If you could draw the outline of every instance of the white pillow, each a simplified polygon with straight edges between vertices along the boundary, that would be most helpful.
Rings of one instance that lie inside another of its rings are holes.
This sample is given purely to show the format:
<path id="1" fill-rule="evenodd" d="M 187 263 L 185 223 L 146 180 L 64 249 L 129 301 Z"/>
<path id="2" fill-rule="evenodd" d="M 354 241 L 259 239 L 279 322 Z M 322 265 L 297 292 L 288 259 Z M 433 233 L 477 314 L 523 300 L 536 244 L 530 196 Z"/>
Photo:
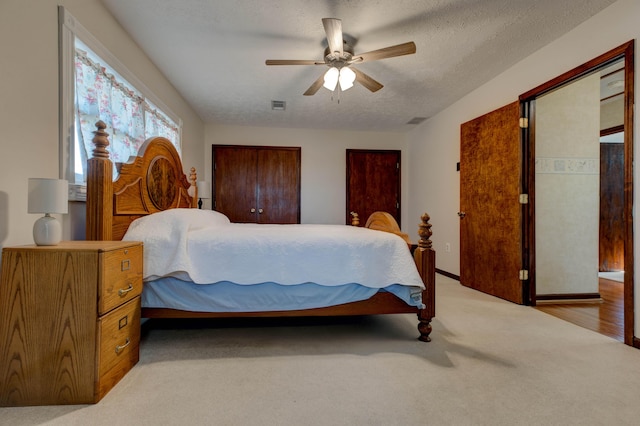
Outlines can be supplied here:
<path id="1" fill-rule="evenodd" d="M 191 230 L 220 225 L 225 225 L 231 223 L 227 216 L 219 212 L 212 210 L 206 210 L 191 208 L 179 208 L 177 209 L 172 209 L 153 214 L 152 216 L 160 214 L 164 216 L 163 221 L 173 221 L 186 222 L 188 225 L 188 229 Z"/>
<path id="2" fill-rule="evenodd" d="M 163 230 L 179 230 L 188 231 L 211 227 L 228 225 L 230 221 L 227 216 L 219 212 L 211 210 L 204 210 L 192 208 L 177 208 L 159 212 L 138 218 L 131 223 L 124 239 L 130 239 L 132 233 L 147 235 L 147 233 L 158 235 Z"/>
<path id="3" fill-rule="evenodd" d="M 190 223 L 190 229 L 194 229 L 194 227 L 209 227 L 215 225 L 226 225 L 230 223 L 230 221 L 227 216 L 219 212 L 212 210 L 204 210 L 192 208 L 187 208 L 185 209 L 172 209 L 175 210 L 179 210 L 179 214 Z"/>

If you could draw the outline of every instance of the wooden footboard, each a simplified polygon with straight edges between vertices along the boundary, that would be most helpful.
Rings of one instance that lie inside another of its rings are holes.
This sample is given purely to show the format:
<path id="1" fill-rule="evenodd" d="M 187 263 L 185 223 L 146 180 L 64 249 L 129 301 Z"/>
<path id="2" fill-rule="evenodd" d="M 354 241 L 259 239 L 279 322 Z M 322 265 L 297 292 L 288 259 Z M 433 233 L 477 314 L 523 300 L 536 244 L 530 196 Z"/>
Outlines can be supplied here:
<path id="1" fill-rule="evenodd" d="M 173 145 L 165 138 L 154 138 L 147 140 L 136 157 L 120 167 L 118 179 L 112 181 L 113 166 L 107 149 L 109 143 L 104 122 L 98 122 L 95 134 L 93 157 L 88 161 L 87 202 L 87 227 L 86 234 L 88 240 L 120 240 L 124 235 L 130 223 L 138 217 L 173 208 L 197 207 L 196 171 L 192 168 L 189 178 L 185 176 L 180 158 Z M 366 227 L 393 233 L 403 238 L 412 250 L 417 268 L 425 286 L 422 297 L 425 308 L 419 309 L 408 305 L 390 293 L 379 292 L 367 300 L 322 308 L 302 310 L 231 313 L 196 312 L 167 309 L 142 308 L 142 316 L 148 318 L 194 318 L 314 316 L 333 316 L 408 313 L 418 313 L 420 340 L 430 342 L 431 321 L 435 314 L 435 253 L 430 245 L 431 225 L 427 214 L 423 214 L 419 228 L 420 242 L 413 248 L 407 235 L 402 233 L 392 216 L 383 212 L 376 212 L 367 220 Z"/>
<path id="2" fill-rule="evenodd" d="M 399 236 L 405 240 L 413 252 L 414 260 L 419 273 L 425 286 L 422 296 L 423 303 L 426 307 L 417 311 L 419 322 L 418 328 L 420 333 L 419 339 L 426 342 L 430 341 L 430 334 L 432 330 L 431 322 L 433 317 L 435 317 L 435 252 L 432 247 L 432 243 L 430 239 L 432 234 L 430 221 L 430 216 L 425 212 L 421 217 L 421 222 L 419 225 L 418 234 L 420 238 L 417 247 L 413 246 L 408 235 L 402 232 L 393 216 L 386 212 L 374 212 L 367 220 L 365 227 L 372 229 L 379 230 L 395 234 Z M 356 212 L 352 212 L 352 225 L 357 226 L 359 223 L 359 218 Z"/>

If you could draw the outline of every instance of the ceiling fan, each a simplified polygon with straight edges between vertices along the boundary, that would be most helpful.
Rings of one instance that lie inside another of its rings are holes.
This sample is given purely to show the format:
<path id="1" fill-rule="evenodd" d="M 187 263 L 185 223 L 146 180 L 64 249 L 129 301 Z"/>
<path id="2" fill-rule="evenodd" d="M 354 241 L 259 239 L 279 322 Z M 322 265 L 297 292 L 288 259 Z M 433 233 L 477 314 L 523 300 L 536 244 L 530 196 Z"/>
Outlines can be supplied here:
<path id="1" fill-rule="evenodd" d="M 341 20 L 334 18 L 323 18 L 322 21 L 327 37 L 328 46 L 325 50 L 324 61 L 308 60 L 266 60 L 266 65 L 327 65 L 330 69 L 319 77 L 307 90 L 303 95 L 308 96 L 313 95 L 323 86 L 332 91 L 339 85 L 342 92 L 353 86 L 354 81 L 359 83 L 372 92 L 376 92 L 384 86 L 366 74 L 357 69 L 352 65 L 371 61 L 412 54 L 416 52 L 415 42 L 409 42 L 355 55 L 352 46 L 344 40 Z"/>

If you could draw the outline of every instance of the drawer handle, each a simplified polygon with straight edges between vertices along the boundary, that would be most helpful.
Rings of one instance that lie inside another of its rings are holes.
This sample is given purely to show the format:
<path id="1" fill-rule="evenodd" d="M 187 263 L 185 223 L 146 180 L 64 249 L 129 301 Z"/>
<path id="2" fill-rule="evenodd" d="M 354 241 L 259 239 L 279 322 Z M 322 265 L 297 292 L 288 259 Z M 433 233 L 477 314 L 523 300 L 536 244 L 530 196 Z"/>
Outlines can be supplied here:
<path id="1" fill-rule="evenodd" d="M 130 339 L 128 338 L 126 338 L 126 343 L 123 345 L 117 345 L 115 349 L 115 353 L 118 354 L 124 350 L 130 343 Z"/>
<path id="2" fill-rule="evenodd" d="M 128 293 L 134 289 L 131 283 L 127 284 L 129 285 L 128 288 L 124 289 L 119 289 L 118 291 L 118 295 L 122 297 L 126 295 Z"/>

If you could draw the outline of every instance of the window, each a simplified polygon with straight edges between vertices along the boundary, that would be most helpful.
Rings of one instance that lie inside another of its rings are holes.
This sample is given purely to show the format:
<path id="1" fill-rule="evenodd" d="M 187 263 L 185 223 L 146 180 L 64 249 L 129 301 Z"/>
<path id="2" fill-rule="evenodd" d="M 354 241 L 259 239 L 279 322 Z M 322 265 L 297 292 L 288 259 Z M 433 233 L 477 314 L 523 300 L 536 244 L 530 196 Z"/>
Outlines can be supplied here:
<path id="1" fill-rule="evenodd" d="M 112 162 L 125 162 L 138 152 L 139 148 L 148 137 L 162 136 L 173 142 L 180 153 L 181 121 L 165 106 L 134 76 L 74 19 L 63 7 L 59 7 L 60 34 L 61 118 L 61 143 L 60 174 L 70 182 L 70 199 L 84 200 L 86 165 L 93 149 L 92 139 L 96 121 L 101 120 L 106 122 L 110 143 L 108 148 Z M 114 177 L 118 173 L 114 165 Z"/>

